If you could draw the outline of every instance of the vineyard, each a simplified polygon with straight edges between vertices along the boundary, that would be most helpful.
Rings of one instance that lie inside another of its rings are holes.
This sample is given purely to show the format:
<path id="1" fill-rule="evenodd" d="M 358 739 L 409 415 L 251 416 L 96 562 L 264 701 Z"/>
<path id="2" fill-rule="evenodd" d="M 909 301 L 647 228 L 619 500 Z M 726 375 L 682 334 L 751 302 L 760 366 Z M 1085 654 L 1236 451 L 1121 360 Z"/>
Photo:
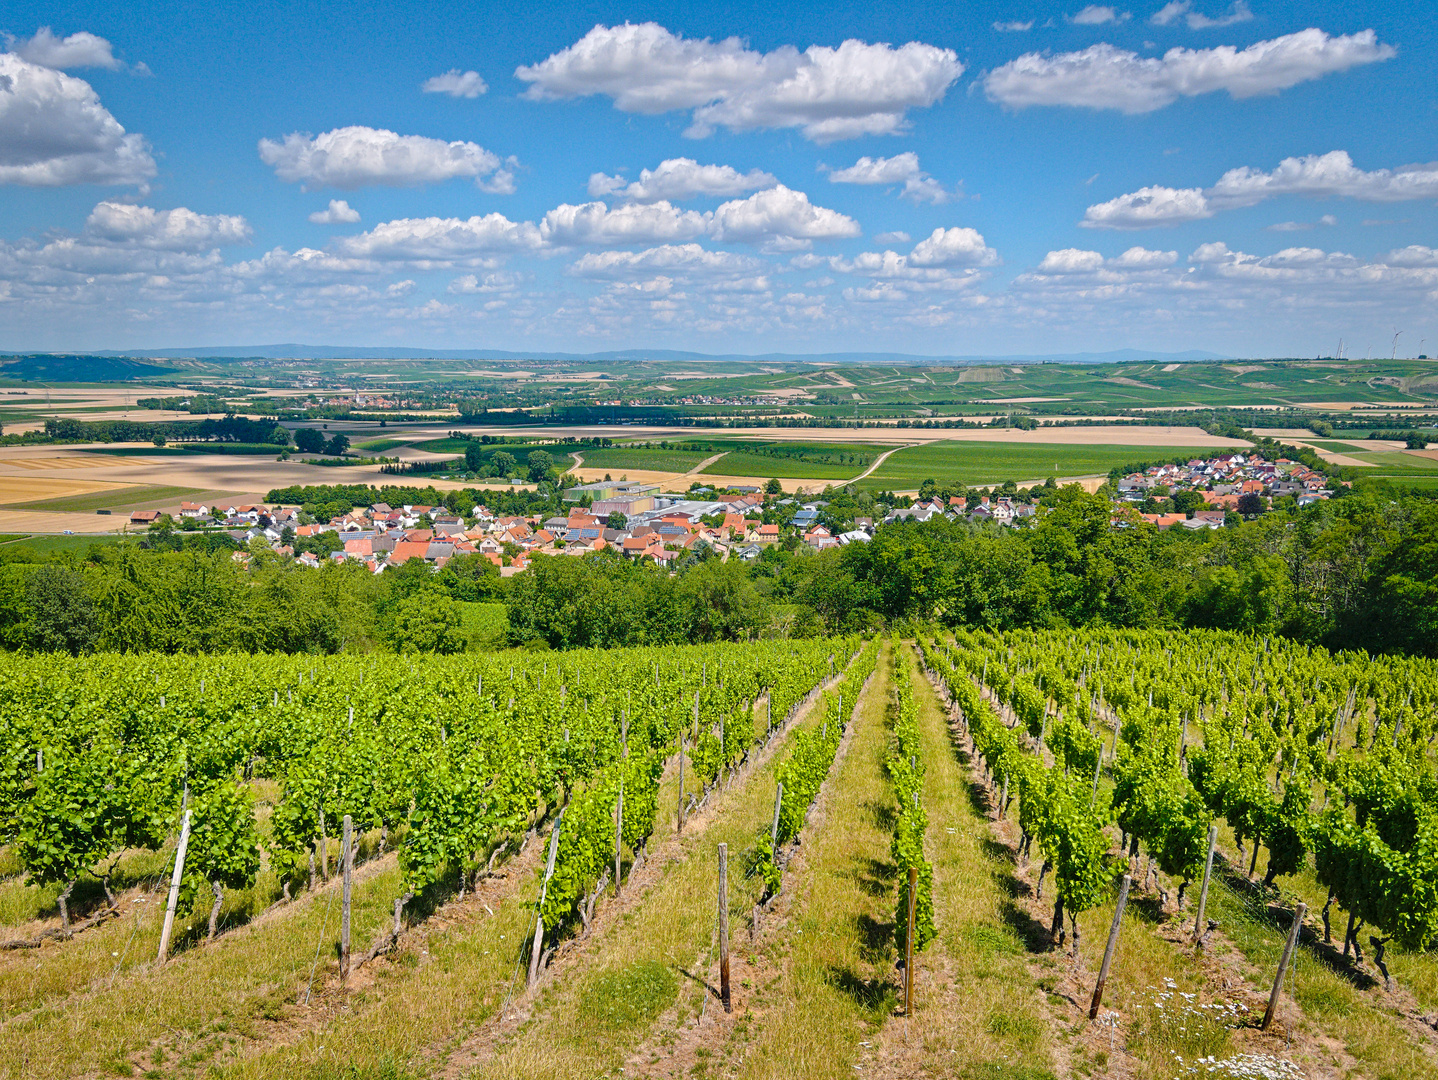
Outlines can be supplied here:
<path id="1" fill-rule="evenodd" d="M 432 1077 L 949 1075 L 1010 1080 L 1088 1076 L 1438 1076 L 1438 773 L 1438 670 L 1432 662 L 1341 653 L 1228 633 L 919 631 L 906 637 L 435 657 L 9 657 L 0 668 L 0 1077 L 135 1075 Z"/>

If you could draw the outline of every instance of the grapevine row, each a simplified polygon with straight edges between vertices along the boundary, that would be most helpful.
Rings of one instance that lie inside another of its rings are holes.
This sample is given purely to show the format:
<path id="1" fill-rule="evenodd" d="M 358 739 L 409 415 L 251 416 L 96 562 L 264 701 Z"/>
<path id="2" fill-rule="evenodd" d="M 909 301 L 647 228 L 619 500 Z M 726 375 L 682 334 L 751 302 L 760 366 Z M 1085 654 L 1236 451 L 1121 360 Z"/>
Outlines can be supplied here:
<path id="1" fill-rule="evenodd" d="M 573 796 L 627 785 L 625 842 L 640 849 L 654 821 L 651 794 L 697 705 L 702 722 L 732 730 L 718 763 L 733 761 L 754 743 L 753 704 L 767 695 L 770 715 L 784 715 L 823 679 L 834 655 L 849 656 L 856 642 L 832 640 L 425 659 L 346 657 L 323 660 L 277 656 L 4 658 L 0 678 L 0 842 L 13 845 L 32 883 L 60 883 L 62 906 L 80 873 L 102 876 L 127 848 L 157 849 L 173 834 L 184 805 L 193 819 L 184 891 L 189 906 L 253 884 L 261 860 L 249 779 L 271 777 L 281 788 L 265 849 L 284 891 L 326 875 L 340 818 L 349 814 L 360 832 L 378 830 L 378 846 L 399 845 L 403 899 L 479 862 Z M 575 899 L 559 888 L 554 910 Z"/>

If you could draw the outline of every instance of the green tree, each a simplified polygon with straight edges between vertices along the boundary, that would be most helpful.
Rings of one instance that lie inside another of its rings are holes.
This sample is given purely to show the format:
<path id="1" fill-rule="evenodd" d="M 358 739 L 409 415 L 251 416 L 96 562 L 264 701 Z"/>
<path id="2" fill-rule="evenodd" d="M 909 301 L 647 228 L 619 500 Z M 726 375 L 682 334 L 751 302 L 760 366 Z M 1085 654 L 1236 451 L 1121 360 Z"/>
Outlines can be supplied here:
<path id="1" fill-rule="evenodd" d="M 782 484 L 778 478 L 771 478 L 764 486 L 764 493 L 770 495 L 782 495 L 784 490 Z"/>
<path id="2" fill-rule="evenodd" d="M 460 623 L 459 610 L 454 600 L 436 587 L 399 600 L 390 616 L 387 639 L 396 652 L 454 653 L 464 650 L 465 642 Z"/>
<path id="3" fill-rule="evenodd" d="M 336 433 L 326 442 L 323 452 L 328 455 L 340 456 L 346 453 L 350 447 L 350 441 L 347 435 L 340 433 Z"/>
<path id="4" fill-rule="evenodd" d="M 31 574 L 26 591 L 26 598 L 30 613 L 29 624 L 29 644 L 38 651 L 80 653 L 93 649 L 100 632 L 100 621 L 84 577 L 78 573 L 58 565 L 51 564 L 39 567 Z"/>
<path id="5" fill-rule="evenodd" d="M 1203 509 L 1207 505 L 1200 491 L 1187 489 L 1174 493 L 1171 500 L 1175 511 L 1190 515 L 1194 512 Z"/>
<path id="6" fill-rule="evenodd" d="M 610 513 L 606 519 L 605 524 L 607 528 L 615 530 L 623 530 L 627 528 L 627 516 L 618 510 Z"/>
<path id="7" fill-rule="evenodd" d="M 325 449 L 325 439 L 323 435 L 318 429 L 310 428 L 299 428 L 294 433 L 294 441 L 297 448 L 300 452 L 312 454 L 323 453 Z"/>
<path id="8" fill-rule="evenodd" d="M 467 471 L 477 473 L 484 465 L 484 455 L 482 445 L 471 441 L 466 447 L 464 456 Z"/>
<path id="9" fill-rule="evenodd" d="M 527 460 L 527 473 L 529 481 L 540 484 L 549 478 L 553 465 L 553 458 L 548 452 L 541 450 L 530 451 Z"/>
<path id="10" fill-rule="evenodd" d="M 717 559 L 709 559 L 689 570 L 681 578 L 678 591 L 680 599 L 687 607 L 688 640 L 694 642 L 747 640 L 756 636 L 768 619 L 766 606 L 740 561 L 723 562 Z"/>
<path id="11" fill-rule="evenodd" d="M 1370 572 L 1362 610 L 1351 619 L 1348 634 L 1364 647 L 1398 649 L 1429 657 L 1438 656 L 1438 505 L 1428 504 L 1411 514 L 1407 529 L 1393 538 L 1390 548 L 1375 560 Z"/>
<path id="12" fill-rule="evenodd" d="M 517 464 L 516 457 L 507 451 L 498 451 L 491 456 L 491 463 L 497 476 L 508 477 L 514 474 Z"/>

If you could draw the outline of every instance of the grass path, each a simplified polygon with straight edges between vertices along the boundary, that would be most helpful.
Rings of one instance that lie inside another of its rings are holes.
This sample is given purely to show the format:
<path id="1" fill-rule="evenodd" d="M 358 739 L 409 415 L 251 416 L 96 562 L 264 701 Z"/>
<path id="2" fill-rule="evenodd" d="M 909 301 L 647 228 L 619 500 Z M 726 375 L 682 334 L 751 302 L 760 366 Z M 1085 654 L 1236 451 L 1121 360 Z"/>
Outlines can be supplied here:
<path id="1" fill-rule="evenodd" d="M 1157 896 L 1143 889 L 1138 869 L 1104 1002 L 1117 1027 L 1112 1036 L 1083 1019 L 1113 911 L 1111 899 L 1079 917 L 1084 949 L 1077 964 L 1060 952 L 1035 953 L 1030 966 L 1047 973 L 1042 979 L 1073 1055 L 1071 1074 L 1112 1074 L 1156 1080 L 1173 1076 L 1200 1057 L 1251 1054 L 1298 1062 L 1308 1077 L 1438 1080 L 1438 1053 L 1433 1040 L 1377 991 L 1360 989 L 1339 969 L 1326 962 L 1311 935 L 1295 954 L 1289 985 L 1281 997 L 1277 1022 L 1268 1034 L 1257 1030 L 1288 928 L 1277 905 L 1231 886 L 1239 882 L 1220 854 L 1206 914 L 1220 923 L 1205 952 L 1197 953 L 1190 942 L 1194 915 L 1192 902 L 1183 913 L 1162 910 Z M 1052 901 L 1052 882 L 1042 904 L 1034 900 L 1034 882 L 1041 858 L 1036 845 L 1033 861 L 1013 868 L 1015 924 L 1028 919 L 1042 937 Z M 1198 1005 L 1232 1004 L 1248 1011 L 1248 1021 L 1225 1027 L 1202 1017 Z M 990 825 L 1011 863 L 1019 832 L 1012 818 Z M 1225 827 L 1220 830 L 1221 841 L 1232 839 Z"/>
<path id="2" fill-rule="evenodd" d="M 411 925 L 395 953 L 353 972 L 348 988 L 338 987 L 335 948 L 339 920 L 338 881 L 225 933 L 211 945 L 183 949 L 163 968 L 153 965 L 164 884 L 151 866 L 146 887 L 122 895 L 126 914 L 61 944 L 0 955 L 0 1079 L 104 1075 L 189 1075 L 199 1071 L 230 1077 L 324 1076 L 326 1070 L 354 1069 L 345 1076 L 386 1076 L 454 1046 L 494 1013 L 515 980 L 515 958 L 532 916 L 534 866 L 542 841 L 460 903 L 441 895 L 432 915 L 418 899 L 405 914 Z M 390 918 L 390 907 L 401 882 L 393 853 L 357 868 L 352 939 L 361 952 Z M 661 785 L 661 809 L 649 861 L 656 864 L 672 842 L 676 782 Z M 753 776 L 741 772 L 732 792 L 714 795 L 683 842 L 693 845 L 709 817 L 752 784 Z M 787 731 L 755 755 L 760 762 L 787 744 Z"/>
<path id="3" fill-rule="evenodd" d="M 755 1033 L 751 1045 L 740 1048 L 737 1075 L 745 1080 L 831 1080 L 854 1075 L 853 1065 L 864 1041 L 871 1040 L 892 1010 L 897 995 L 891 925 L 894 868 L 889 853 L 889 790 L 880 762 L 887 735 L 885 721 L 890 695 L 889 646 L 885 646 L 849 732 L 845 756 L 828 778 L 816 830 L 801 843 L 802 867 L 798 869 L 790 912 L 784 924 L 771 927 L 754 965 L 769 975 L 753 996 Z"/>
<path id="4" fill-rule="evenodd" d="M 914 1018 L 894 1018 L 874 1046 L 859 1061 L 861 1075 L 898 1077 L 933 1075 L 1000 1080 L 1041 1080 L 1054 1076 L 1055 1058 L 1064 1056 L 1055 1044 L 1050 1010 L 1043 991 L 1026 962 L 1024 942 L 1010 919 L 1010 866 L 990 837 L 988 816 L 979 813 L 967 770 L 955 752 L 947 709 L 916 667 L 914 651 L 905 645 L 901 661 L 910 665 L 921 733 L 925 768 L 923 803 L 928 815 L 927 854 L 934 867 L 935 918 L 938 936 L 916 962 Z"/>
<path id="5" fill-rule="evenodd" d="M 670 844 L 670 857 L 657 866 L 658 879 L 640 901 L 623 907 L 618 918 L 608 920 L 574 951 L 572 962 L 551 972 L 536 995 L 497 1019 L 491 1030 L 469 1040 L 442 1072 L 453 1077 L 554 1080 L 605 1075 L 625 1064 L 634 1047 L 647 1043 L 660 1022 L 678 1032 L 692 1015 L 723 1016 L 715 998 L 716 852 L 718 843 L 727 843 L 730 851 L 730 927 L 736 951 L 745 939 L 750 913 L 763 884 L 744 875 L 744 855 L 772 814 L 774 795 L 773 771 L 780 755 L 773 755 L 715 808 L 706 828 L 689 830 Z M 809 707 L 788 730 L 817 723 L 820 711 Z M 748 989 L 741 982 L 735 989 L 735 1012 L 728 1022 L 741 1015 Z M 680 1037 L 660 1032 L 661 1047 Z"/>

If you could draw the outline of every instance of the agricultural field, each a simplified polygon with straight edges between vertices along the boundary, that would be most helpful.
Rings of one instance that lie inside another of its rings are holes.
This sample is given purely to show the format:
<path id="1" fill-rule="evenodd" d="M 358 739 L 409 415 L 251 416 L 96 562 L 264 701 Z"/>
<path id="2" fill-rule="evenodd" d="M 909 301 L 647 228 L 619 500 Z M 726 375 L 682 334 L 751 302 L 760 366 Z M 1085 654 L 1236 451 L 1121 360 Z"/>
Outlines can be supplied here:
<path id="1" fill-rule="evenodd" d="M 866 487 L 888 490 L 913 490 L 929 478 L 944 484 L 988 485 L 1010 480 L 1018 482 L 1108 473 L 1111 468 L 1130 464 L 1192 457 L 1214 451 L 1181 446 L 1121 445 L 1047 445 L 966 441 L 950 441 L 905 448 L 896 451 L 862 482 Z"/>
<path id="2" fill-rule="evenodd" d="M 714 452 L 655 447 L 619 445 L 611 447 L 587 448 L 576 451 L 583 460 L 583 468 L 590 470 L 603 470 L 616 476 L 637 471 L 684 474 L 699 465 Z"/>
<path id="3" fill-rule="evenodd" d="M 758 446 L 753 442 L 730 441 L 719 444 L 726 449 L 723 457 L 703 469 L 706 474 L 731 475 L 763 475 L 787 479 L 846 480 L 857 476 L 872 464 L 880 454 L 893 447 L 868 443 L 778 442 Z"/>
<path id="4" fill-rule="evenodd" d="M 91 512 L 103 509 L 128 512 L 135 509 L 155 508 L 192 499 L 205 493 L 201 490 L 183 487 L 160 485 L 123 485 L 96 492 L 84 493 L 56 498 L 3 504 L 6 509 L 63 513 L 70 512 Z"/>
<path id="5" fill-rule="evenodd" d="M 1438 670 L 1431 661 L 1375 659 L 1214 632 L 920 632 L 914 637 L 381 661 L 366 657 L 4 658 L 0 720 L 11 756 L 0 791 L 0 937 L 0 1077 L 121 1075 L 351 1078 L 631 1076 L 817 1077 L 943 1075 L 975 1080 L 1179 1077 L 1203 1061 L 1205 1077 L 1438 1077 L 1429 1013 L 1438 1006 L 1438 918 L 1431 832 Z M 466 605 L 475 632 L 495 632 L 494 605 Z M 1289 940 L 1294 941 L 1270 1023 L 1263 1018 Z"/>

